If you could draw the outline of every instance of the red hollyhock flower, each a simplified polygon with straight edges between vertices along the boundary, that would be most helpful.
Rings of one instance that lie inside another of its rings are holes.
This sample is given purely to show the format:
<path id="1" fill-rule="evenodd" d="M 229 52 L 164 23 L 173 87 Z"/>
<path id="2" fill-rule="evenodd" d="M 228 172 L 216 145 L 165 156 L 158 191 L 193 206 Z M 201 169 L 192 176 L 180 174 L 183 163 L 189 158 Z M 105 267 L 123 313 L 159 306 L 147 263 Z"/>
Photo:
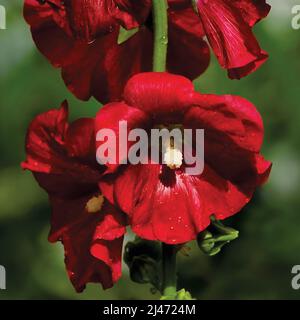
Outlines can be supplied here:
<path id="1" fill-rule="evenodd" d="M 128 129 L 143 128 L 147 130 L 162 125 L 169 127 L 180 124 L 183 128 L 204 129 L 205 141 L 205 162 L 203 174 L 197 176 L 187 175 L 185 171 L 185 164 L 170 168 L 166 164 L 108 165 L 107 178 L 101 180 L 100 184 L 103 194 L 128 214 L 133 231 L 142 238 L 161 241 L 172 244 L 182 243 L 195 239 L 198 233 L 207 228 L 210 223 L 211 214 L 221 220 L 233 215 L 241 210 L 250 200 L 257 186 L 265 182 L 271 169 L 271 163 L 265 160 L 260 154 L 264 130 L 260 115 L 253 105 L 241 97 L 228 95 L 222 96 L 200 94 L 194 91 L 192 83 L 187 78 L 166 73 L 145 73 L 134 76 L 126 85 L 123 102 L 108 104 L 99 111 L 96 118 L 96 131 L 102 128 L 113 129 L 118 138 L 119 121 L 127 120 Z M 123 159 L 126 155 L 121 153 L 118 159 Z M 103 145 L 100 141 L 97 146 Z"/>
<path id="2" fill-rule="evenodd" d="M 54 66 L 62 69 L 62 76 L 70 91 L 82 100 L 86 100 L 93 96 L 101 102 L 115 101 L 120 99 L 122 93 L 127 80 L 133 75 L 140 72 L 152 70 L 152 63 L 153 39 L 151 17 L 151 0 L 68 0 L 64 1 L 56 0 L 25 0 L 24 17 L 31 27 L 33 38 L 38 48 L 49 60 Z M 168 68 L 171 72 L 181 74 L 191 79 L 198 77 L 207 67 L 209 63 L 209 48 L 203 39 L 204 33 L 199 23 L 199 19 L 191 7 L 183 7 L 170 3 L 169 13 L 169 39 Z M 139 31 L 127 41 L 119 45 L 118 40 L 120 25 L 128 29 L 141 25 Z M 195 28 L 196 23 L 199 27 Z"/>
<path id="3" fill-rule="evenodd" d="M 245 76 L 254 71 L 264 63 L 269 55 L 264 51 L 262 51 L 255 37 L 252 32 L 252 27 L 269 13 L 270 7 L 265 0 L 195 0 L 202 26 L 205 31 L 208 40 L 222 67 L 228 69 L 229 77 L 238 79 Z"/>
<path id="4" fill-rule="evenodd" d="M 49 236 L 49 242 L 61 241 L 65 248 L 65 263 L 71 281 L 78 292 L 82 292 L 87 282 L 100 282 L 104 288 L 109 288 L 117 281 L 121 274 L 121 256 L 123 237 L 125 230 L 125 216 L 117 210 L 105 200 L 97 184 L 102 176 L 95 158 L 94 125 L 94 119 L 80 119 L 69 125 L 67 121 L 68 115 L 67 103 L 65 101 L 59 110 L 51 110 L 36 117 L 31 124 L 28 131 L 26 143 L 27 160 L 21 164 L 23 168 L 31 170 L 40 186 L 48 192 L 52 208 L 51 229 Z"/>

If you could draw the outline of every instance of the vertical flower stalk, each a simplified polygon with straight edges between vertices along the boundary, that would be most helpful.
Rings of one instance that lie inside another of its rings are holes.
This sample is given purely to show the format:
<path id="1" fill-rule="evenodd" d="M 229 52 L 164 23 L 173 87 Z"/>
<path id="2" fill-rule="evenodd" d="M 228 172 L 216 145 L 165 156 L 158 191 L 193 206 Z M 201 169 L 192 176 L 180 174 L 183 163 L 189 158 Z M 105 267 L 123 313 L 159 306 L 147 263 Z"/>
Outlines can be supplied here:
<path id="1" fill-rule="evenodd" d="M 168 45 L 168 16 L 167 12 L 168 8 L 167 0 L 153 0 L 153 10 L 154 32 L 154 42 L 153 65 L 153 72 L 162 72 L 166 71 L 166 65 Z M 176 263 L 176 250 L 175 246 L 170 245 L 162 243 L 163 271 L 162 273 L 163 277 L 162 288 L 162 292 L 163 296 L 175 297 L 177 292 Z"/>
<path id="2" fill-rule="evenodd" d="M 166 69 L 166 64 L 168 44 L 168 17 L 167 13 L 168 5 L 166 0 L 153 0 L 153 10 L 154 32 L 154 43 L 153 66 L 153 72 L 164 72 Z"/>
<path id="3" fill-rule="evenodd" d="M 175 298 L 177 291 L 177 285 L 176 264 L 176 248 L 174 245 L 170 245 L 162 243 L 162 247 L 163 269 L 163 285 L 162 292 L 163 296 L 168 297 L 173 297 Z"/>

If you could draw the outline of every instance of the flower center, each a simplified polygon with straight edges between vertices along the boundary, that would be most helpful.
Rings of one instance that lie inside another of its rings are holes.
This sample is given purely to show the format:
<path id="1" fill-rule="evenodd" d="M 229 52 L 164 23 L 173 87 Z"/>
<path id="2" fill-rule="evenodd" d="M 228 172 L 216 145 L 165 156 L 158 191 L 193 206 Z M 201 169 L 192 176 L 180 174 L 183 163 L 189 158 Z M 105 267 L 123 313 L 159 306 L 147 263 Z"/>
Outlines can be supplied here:
<path id="1" fill-rule="evenodd" d="M 164 162 L 169 168 L 174 170 L 179 168 L 182 166 L 183 160 L 183 156 L 181 151 L 171 146 L 167 147 L 166 151 L 164 154 Z"/>
<path id="2" fill-rule="evenodd" d="M 97 212 L 101 211 L 104 201 L 104 196 L 102 195 L 98 195 L 100 196 L 95 196 L 93 197 L 87 202 L 86 207 L 86 211 L 89 213 L 97 213 Z"/>
<path id="3" fill-rule="evenodd" d="M 169 124 L 167 125 L 161 124 L 154 127 L 161 130 L 165 129 L 169 130 L 170 133 L 176 131 L 176 130 L 180 132 L 181 133 L 179 141 L 175 141 L 175 137 L 177 136 L 170 136 L 170 138 L 165 143 L 163 150 L 163 161 L 169 168 L 174 170 L 179 168 L 182 166 L 183 162 L 183 155 L 181 150 L 175 147 L 182 143 L 182 139 L 183 127 L 181 124 Z"/>

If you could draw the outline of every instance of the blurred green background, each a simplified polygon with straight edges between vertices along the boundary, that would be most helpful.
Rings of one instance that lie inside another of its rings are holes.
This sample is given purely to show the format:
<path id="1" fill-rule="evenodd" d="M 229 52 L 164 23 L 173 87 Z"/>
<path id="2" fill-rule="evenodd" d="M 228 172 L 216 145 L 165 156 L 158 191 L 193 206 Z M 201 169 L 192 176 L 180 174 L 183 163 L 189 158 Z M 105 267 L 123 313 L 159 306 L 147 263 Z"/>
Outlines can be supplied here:
<path id="1" fill-rule="evenodd" d="M 201 91 L 220 94 L 228 93 L 241 95 L 253 102 L 263 115 L 266 131 L 264 147 L 264 155 L 274 163 L 272 174 L 268 184 L 257 193 L 252 203 L 232 220 L 232 225 L 240 231 L 240 238 L 228 246 L 218 256 L 211 258 L 202 255 L 195 246 L 189 258 L 179 256 L 179 283 L 199 299 L 300 299 L 300 292 L 291 288 L 291 267 L 300 263 L 300 110 L 299 104 L 300 100 L 300 30 L 293 30 L 291 26 L 291 9 L 294 4 L 300 4 L 300 0 L 274 0 L 269 2 L 274 6 L 270 16 L 256 27 L 256 33 L 263 48 L 270 53 L 270 59 L 258 72 L 240 81 L 227 80 L 225 71 L 221 70 L 214 59 L 211 66 L 204 76 L 195 82 Z M 84 294 L 76 294 L 68 280 L 64 267 L 62 248 L 60 244 L 52 245 L 47 242 L 50 211 L 46 193 L 39 188 L 29 172 L 23 172 L 18 165 L 24 158 L 24 139 L 27 127 L 34 116 L 50 108 L 57 107 L 66 97 L 70 102 L 72 119 L 82 116 L 94 115 L 100 105 L 94 100 L 84 103 L 77 100 L 67 91 L 61 79 L 59 71 L 52 68 L 34 46 L 28 27 L 22 19 L 22 0 L 0 0 L 7 10 L 7 30 L 0 30 L 0 230 L 0 264 L 5 266 L 7 271 L 7 290 L 0 290 L 0 299 L 124 299 L 157 298 L 150 293 L 150 287 L 132 283 L 128 277 L 128 269 L 124 266 L 123 279 L 112 289 L 104 291 L 97 285 L 89 285 Z"/>

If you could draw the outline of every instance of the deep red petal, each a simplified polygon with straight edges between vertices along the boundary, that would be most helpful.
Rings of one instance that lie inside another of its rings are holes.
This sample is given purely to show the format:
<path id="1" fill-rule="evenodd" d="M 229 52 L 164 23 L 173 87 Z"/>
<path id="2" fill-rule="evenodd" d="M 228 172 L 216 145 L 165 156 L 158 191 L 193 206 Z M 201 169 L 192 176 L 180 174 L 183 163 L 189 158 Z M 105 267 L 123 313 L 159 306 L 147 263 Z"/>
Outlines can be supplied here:
<path id="1" fill-rule="evenodd" d="M 195 13 L 192 8 L 186 8 L 188 9 L 174 10 L 169 9 L 169 32 L 168 55 L 168 70 L 173 73 L 185 76 L 192 80 L 196 78 L 206 70 L 210 61 L 210 54 L 208 45 L 203 39 L 205 34 L 198 16 Z"/>
<path id="2" fill-rule="evenodd" d="M 208 1 L 200 0 L 197 3 L 200 17 L 205 31 L 211 46 L 215 53 L 222 67 L 228 69 L 235 69 L 235 73 L 230 73 L 231 77 L 240 78 L 253 71 L 264 61 L 263 54 L 257 41 L 252 32 L 251 27 L 243 16 L 243 12 L 231 2 L 222 0 L 212 0 Z M 247 69 L 245 72 L 245 66 Z"/>
<path id="3" fill-rule="evenodd" d="M 271 6 L 266 3 L 266 0 L 235 0 L 231 1 L 232 5 L 236 7 L 241 13 L 246 22 L 252 27 L 253 26 L 259 21 L 267 16 L 271 8 Z"/>
<path id="4" fill-rule="evenodd" d="M 214 95 L 204 95 L 196 93 L 194 96 L 194 106 L 185 114 L 184 123 L 186 127 L 205 129 L 208 135 L 211 132 L 219 135 L 216 140 L 220 145 L 229 139 L 240 148 L 254 152 L 259 152 L 262 144 L 264 131 L 262 119 L 255 106 L 245 99 L 237 96 L 227 95 L 220 96 Z"/>
<path id="5" fill-rule="evenodd" d="M 171 119 L 175 121 L 181 118 L 184 112 L 189 105 L 189 102 L 194 92 L 193 83 L 184 77 L 167 73 L 158 73 L 150 72 L 148 73 L 143 73 L 133 76 L 128 82 L 124 91 L 124 99 L 128 104 L 140 109 L 152 116 L 157 121 L 161 123 Z"/>
<path id="6" fill-rule="evenodd" d="M 149 71 L 152 67 L 152 35 L 145 27 L 141 27 L 139 32 L 124 43 L 119 46 L 117 42 L 119 29 L 115 28 L 113 32 L 100 36 L 93 42 L 88 42 L 80 40 L 76 40 L 69 31 L 66 25 L 66 17 L 60 17 L 61 21 L 58 22 L 53 8 L 46 4 L 41 6 L 36 0 L 28 0 L 25 2 L 24 13 L 25 18 L 30 25 L 33 38 L 38 48 L 55 67 L 62 68 L 62 75 L 65 82 L 70 91 L 79 99 L 86 100 L 93 96 L 103 103 L 110 101 L 119 101 L 125 85 L 128 79 L 133 75 L 141 71 Z"/>
<path id="7" fill-rule="evenodd" d="M 266 160 L 265 160 L 263 156 L 259 154 L 259 155 L 256 156 L 256 165 L 258 176 L 258 184 L 261 185 L 267 182 L 268 179 L 272 168 L 272 163 Z"/>
<path id="8" fill-rule="evenodd" d="M 169 8 L 174 9 L 186 9 L 186 8 L 191 6 L 191 1 L 189 0 L 168 0 L 168 2 Z"/>
<path id="9" fill-rule="evenodd" d="M 118 237 L 111 237 L 110 241 L 106 240 L 98 240 L 99 230 L 104 223 L 108 229 L 107 221 L 108 217 L 113 220 L 115 214 L 119 220 L 120 215 L 110 204 L 106 203 L 100 213 L 90 213 L 82 211 L 79 219 L 71 227 L 64 231 L 62 237 L 62 241 L 65 247 L 65 261 L 70 279 L 78 292 L 83 291 L 87 282 L 100 282 L 104 289 L 109 288 L 118 280 L 121 275 L 121 255 L 122 251 L 123 235 L 126 227 L 122 227 L 123 233 L 119 232 Z M 95 233 L 97 236 L 95 240 Z M 116 228 L 113 224 L 112 227 Z"/>
<path id="10" fill-rule="evenodd" d="M 122 213 L 116 210 L 111 204 L 107 203 L 106 202 L 104 210 L 106 213 L 102 221 L 98 224 L 94 234 L 93 238 L 95 241 L 100 240 L 110 241 L 121 237 L 125 234 L 126 230 L 126 225 L 127 223 L 126 216 Z"/>
<path id="11" fill-rule="evenodd" d="M 94 119 L 90 118 L 81 118 L 71 123 L 66 133 L 65 138 L 65 143 L 69 154 L 74 157 L 80 158 L 84 163 L 88 163 L 95 164 L 95 152 L 96 148 L 95 143 L 95 123 Z"/>
<path id="12" fill-rule="evenodd" d="M 231 96 L 224 96 L 204 95 L 196 94 L 199 105 L 191 108 L 185 115 L 184 124 L 186 128 L 200 129 L 204 129 L 205 153 L 205 163 L 209 165 L 218 175 L 235 185 L 238 186 L 239 190 L 250 197 L 256 187 L 266 181 L 271 169 L 271 163 L 263 159 L 259 154 L 262 144 L 264 132 L 261 118 L 255 107 L 249 102 L 243 98 Z"/>
<path id="13" fill-rule="evenodd" d="M 118 12 L 115 16 L 123 26 L 127 29 L 131 29 L 137 27 L 141 24 L 145 22 L 150 13 L 151 7 L 152 5 L 151 0 L 138 0 L 140 1 L 132 0 L 115 0 L 115 1 L 117 5 L 120 10 Z"/>
<path id="14" fill-rule="evenodd" d="M 116 22 L 113 16 L 119 11 L 114 1 L 100 0 L 66 0 L 64 4 L 66 12 L 66 18 L 67 18 L 74 37 L 75 38 L 84 40 L 88 42 L 93 41 L 98 35 L 112 31 L 116 26 Z"/>
<path id="15" fill-rule="evenodd" d="M 262 53 L 260 53 L 255 61 L 251 62 L 243 67 L 237 68 L 228 69 L 228 75 L 230 79 L 239 79 L 245 76 L 246 76 L 260 68 L 260 66 L 266 62 L 269 56 L 267 52 L 263 51 L 260 52 Z"/>
<path id="16" fill-rule="evenodd" d="M 122 253 L 123 237 L 118 238 L 112 241 L 108 241 L 98 240 L 94 242 L 91 248 L 91 255 L 95 258 L 105 263 L 111 269 L 112 275 L 111 275 L 113 283 L 117 282 L 121 276 L 122 272 Z M 112 286 L 111 284 L 106 285 L 106 282 L 103 286 L 104 288 L 108 288 Z M 102 272 L 101 277 L 106 277 Z M 107 282 L 107 277 L 106 280 Z"/>
<path id="17" fill-rule="evenodd" d="M 120 150 L 119 146 L 124 145 L 124 142 L 120 140 L 120 132 L 119 127 L 122 122 L 126 122 L 127 130 L 127 135 L 132 129 L 139 128 L 148 128 L 151 124 L 148 115 L 139 109 L 135 108 L 129 106 L 124 103 L 112 103 L 104 106 L 97 114 L 95 123 L 96 129 L 96 133 L 99 133 L 100 130 L 105 129 L 111 130 L 114 132 L 116 139 L 116 145 L 111 147 L 114 152 L 115 150 L 115 159 L 111 159 L 116 163 L 109 162 L 104 164 L 108 167 L 107 173 L 115 171 L 123 161 L 127 159 L 128 154 L 128 150 L 131 144 L 135 142 L 128 142 L 128 148 L 125 147 Z M 96 142 L 97 150 L 100 146 L 104 145 L 108 141 L 101 141 L 97 138 L 98 141 Z M 101 164 L 103 160 L 97 151 L 97 158 Z M 125 132 L 122 136 L 125 139 L 129 139 Z"/>
<path id="18" fill-rule="evenodd" d="M 135 74 L 142 72 L 152 70 L 152 35 L 145 27 L 141 27 L 138 33 L 137 33 L 128 40 L 120 45 L 117 44 L 117 34 L 111 34 L 106 41 L 102 51 L 95 49 L 95 54 L 98 55 L 103 51 L 103 60 L 99 59 L 95 69 L 92 72 L 91 92 L 96 98 L 103 103 L 121 100 L 124 88 L 129 78 Z M 83 59 L 91 59 L 91 56 L 87 56 Z M 74 67 L 79 69 L 81 66 L 75 66 Z M 73 77 L 72 73 L 68 76 L 73 78 Z"/>
<path id="19" fill-rule="evenodd" d="M 56 175 L 61 175 L 70 180 L 77 180 L 83 183 L 96 183 L 101 175 L 101 168 L 96 165 L 96 158 L 91 164 L 91 154 L 95 153 L 95 144 L 93 143 L 94 135 L 94 121 L 87 119 L 81 119 L 71 126 L 68 133 L 69 127 L 67 120 L 68 112 L 67 102 L 64 102 L 59 110 L 54 109 L 39 115 L 33 120 L 29 127 L 26 139 L 26 151 L 27 157 L 26 161 L 22 163 L 22 168 L 30 170 L 34 172 L 46 173 Z M 82 146 L 85 138 L 89 139 L 84 143 L 89 142 L 84 149 Z M 85 130 L 85 134 L 81 135 L 83 130 Z M 93 149 L 88 151 L 88 147 Z"/>
<path id="20" fill-rule="evenodd" d="M 53 211 L 52 218 L 52 226 L 50 234 L 50 239 L 54 241 L 58 240 L 63 233 L 65 229 L 76 223 L 83 211 L 88 200 L 95 194 L 99 194 L 98 183 L 101 177 L 102 168 L 97 164 L 95 157 L 95 146 L 94 123 L 93 119 L 80 119 L 68 126 L 67 118 L 68 116 L 67 104 L 65 102 L 59 110 L 51 110 L 36 117 L 32 122 L 29 128 L 26 140 L 26 149 L 27 157 L 26 161 L 22 163 L 22 168 L 31 170 L 41 187 L 46 190 L 50 197 Z"/>
<path id="21" fill-rule="evenodd" d="M 210 224 L 210 217 L 213 213 L 219 219 L 224 219 L 240 211 L 250 200 L 257 185 L 253 183 L 249 184 L 247 188 L 241 189 L 239 185 L 247 184 L 248 177 L 238 183 L 234 183 L 218 174 L 206 164 L 203 174 L 199 176 L 191 176 L 179 171 L 173 171 L 165 167 L 163 168 L 159 165 L 144 165 L 128 166 L 124 172 L 117 177 L 114 186 L 114 199 L 121 208 L 128 213 L 133 231 L 142 238 L 161 241 L 166 243 L 173 244 L 188 242 L 196 238 L 198 233 L 204 230 Z M 105 185 L 102 190 L 105 192 Z"/>
<path id="22" fill-rule="evenodd" d="M 33 29 L 37 30 L 37 29 L 52 25 L 57 25 L 68 34 L 71 35 L 70 27 L 66 17 L 66 12 L 64 6 L 60 0 L 51 0 L 44 2 L 46 3 L 41 3 L 37 0 L 24 0 L 24 9 L 23 11 L 24 17 L 27 22 L 31 27 Z"/>
<path id="23" fill-rule="evenodd" d="M 62 75 L 65 82 L 70 91 L 79 99 L 86 100 L 93 96 L 103 103 L 110 101 L 115 101 L 120 100 L 125 85 L 128 79 L 133 75 L 144 70 L 151 70 L 152 43 L 150 32 L 143 28 L 126 42 L 120 45 L 117 44 L 118 30 L 99 38 L 94 42 L 89 44 L 75 40 L 69 36 L 53 22 L 36 29 L 32 29 L 33 38 L 38 48 L 50 61 L 56 67 L 62 68 Z M 130 62 L 125 64 L 124 61 Z"/>
<path id="24" fill-rule="evenodd" d="M 126 231 L 126 226 L 127 222 L 125 218 L 125 215 L 117 211 L 112 207 L 111 213 L 107 213 L 104 218 L 97 226 L 93 239 L 93 243 L 90 251 L 93 256 L 98 259 L 104 262 L 112 271 L 112 278 L 115 283 L 120 278 L 121 274 L 122 249 L 123 237 Z"/>

